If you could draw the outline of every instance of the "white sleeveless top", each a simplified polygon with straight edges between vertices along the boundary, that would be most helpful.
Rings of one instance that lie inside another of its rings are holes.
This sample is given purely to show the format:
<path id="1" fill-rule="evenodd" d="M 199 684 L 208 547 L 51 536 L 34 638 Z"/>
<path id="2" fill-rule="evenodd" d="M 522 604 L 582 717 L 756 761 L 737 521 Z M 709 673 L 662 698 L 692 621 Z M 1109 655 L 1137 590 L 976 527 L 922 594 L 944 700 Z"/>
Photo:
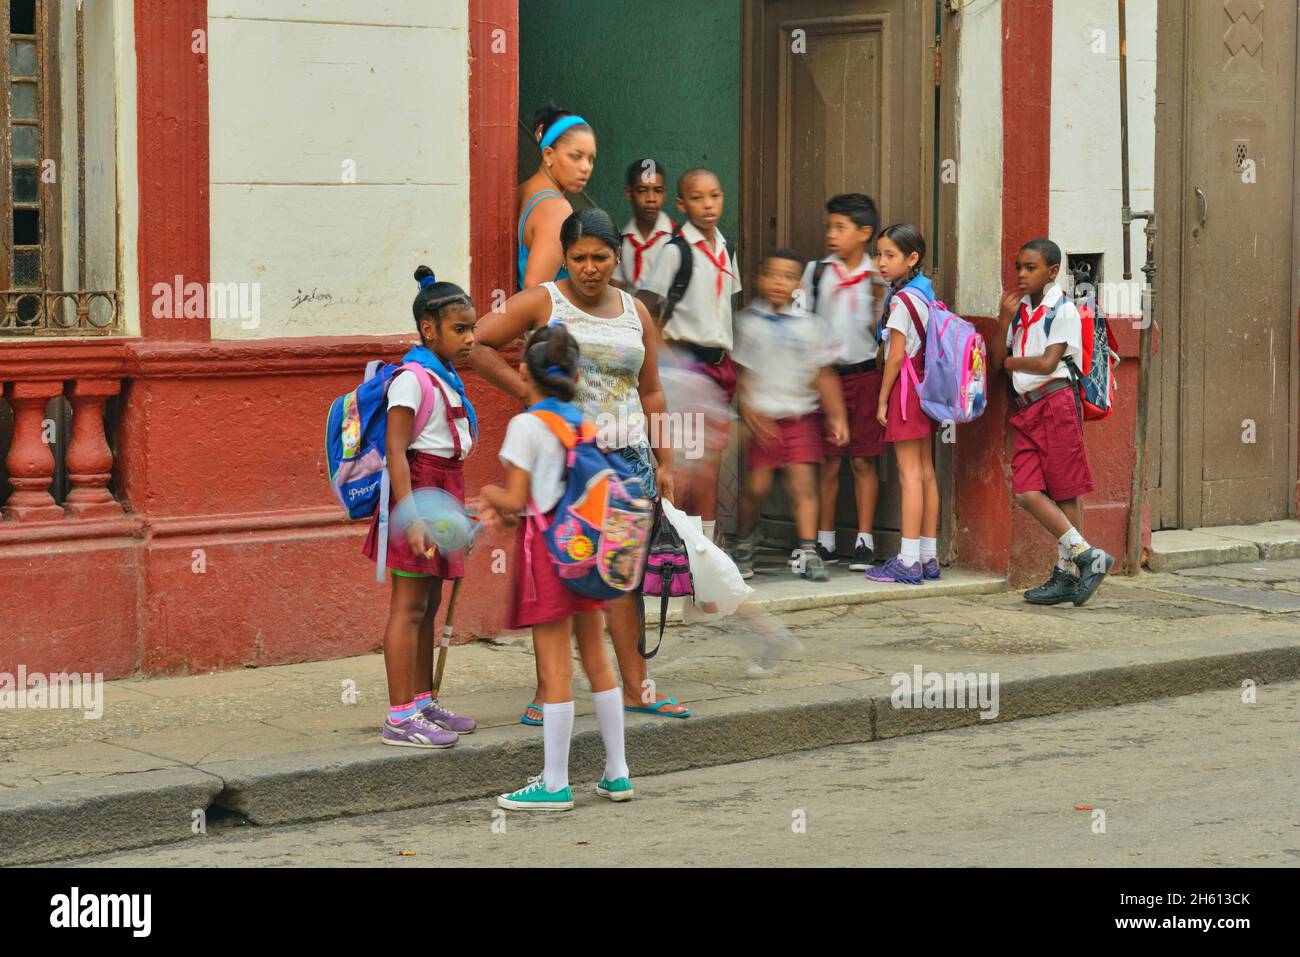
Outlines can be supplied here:
<path id="1" fill-rule="evenodd" d="M 613 318 L 595 317 L 581 310 L 569 301 L 552 281 L 541 284 L 549 291 L 552 302 L 551 324 L 563 324 L 578 343 L 580 351 L 580 372 L 574 400 L 596 427 L 602 438 L 610 448 L 646 445 L 646 426 L 638 389 L 640 371 L 645 359 L 644 330 L 637 313 L 634 299 L 624 291 L 618 290 L 624 307 L 621 315 Z"/>

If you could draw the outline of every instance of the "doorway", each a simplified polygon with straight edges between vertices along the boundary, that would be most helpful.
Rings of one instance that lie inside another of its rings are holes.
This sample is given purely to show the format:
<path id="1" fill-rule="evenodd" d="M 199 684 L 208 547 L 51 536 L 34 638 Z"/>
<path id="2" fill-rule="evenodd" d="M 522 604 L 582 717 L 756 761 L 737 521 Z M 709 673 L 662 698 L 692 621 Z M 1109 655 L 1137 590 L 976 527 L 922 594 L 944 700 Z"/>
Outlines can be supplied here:
<path id="1" fill-rule="evenodd" d="M 1157 308 L 1161 347 L 1153 367 L 1149 474 L 1152 525 L 1154 529 L 1244 524 L 1285 518 L 1294 513 L 1297 454 L 1297 300 L 1296 215 L 1297 5 L 1289 0 L 1187 4 L 1161 0 L 1158 11 L 1157 168 L 1168 172 L 1157 186 L 1160 238 Z"/>
<path id="2" fill-rule="evenodd" d="M 935 236 L 934 138 L 948 129 L 950 110 L 936 122 L 936 32 L 945 26 L 934 3 L 923 0 L 763 0 L 745 5 L 742 93 L 742 223 L 741 264 L 747 277 L 755 276 L 763 250 L 787 245 L 808 260 L 824 255 L 824 201 L 840 192 L 865 192 L 877 202 L 883 225 L 908 221 L 919 225 L 931 246 L 927 272 L 933 275 L 937 248 L 952 249 L 947 197 L 940 222 L 941 235 Z M 882 479 L 875 520 L 877 551 L 888 555 L 897 549 L 900 505 L 897 471 L 889 450 L 876 461 Z M 779 542 L 793 540 L 792 510 L 779 482 L 763 509 L 763 538 Z M 840 551 L 851 550 L 857 519 L 851 470 L 846 462 L 841 472 L 836 519 Z M 940 555 L 950 555 L 951 451 L 935 441 L 941 491 Z"/>

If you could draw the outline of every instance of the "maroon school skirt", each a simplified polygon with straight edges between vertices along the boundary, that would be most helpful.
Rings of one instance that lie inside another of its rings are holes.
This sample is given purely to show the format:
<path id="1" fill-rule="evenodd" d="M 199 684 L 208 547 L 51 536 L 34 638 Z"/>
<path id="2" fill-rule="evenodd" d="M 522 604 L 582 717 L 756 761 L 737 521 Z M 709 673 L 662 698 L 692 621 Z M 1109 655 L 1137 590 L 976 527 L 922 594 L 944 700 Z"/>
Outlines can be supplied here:
<path id="1" fill-rule="evenodd" d="M 927 438 L 934 432 L 935 424 L 922 412 L 917 386 L 924 378 L 924 366 L 914 357 L 907 357 L 905 362 L 909 363 L 916 376 L 916 382 L 909 376 L 905 388 L 902 370 L 894 383 L 889 397 L 887 418 L 884 439 L 888 443 Z M 906 422 L 903 418 L 904 403 L 906 403 Z"/>
<path id="2" fill-rule="evenodd" d="M 437 551 L 430 557 L 416 555 L 411 549 L 402 530 L 391 524 L 386 560 L 387 569 L 448 579 L 462 578 L 464 574 L 464 554 L 460 553 L 448 557 Z M 408 454 L 412 489 L 429 488 L 443 489 L 463 503 L 465 499 L 463 461 L 411 450 Z M 362 553 L 373 562 L 377 553 L 379 515 L 376 510 Z"/>
<path id="3" fill-rule="evenodd" d="M 507 627 L 513 629 L 562 620 L 580 612 L 604 610 L 607 603 L 582 596 L 565 585 L 556 571 L 537 518 L 529 514 L 519 523 L 517 535 L 514 591 Z"/>

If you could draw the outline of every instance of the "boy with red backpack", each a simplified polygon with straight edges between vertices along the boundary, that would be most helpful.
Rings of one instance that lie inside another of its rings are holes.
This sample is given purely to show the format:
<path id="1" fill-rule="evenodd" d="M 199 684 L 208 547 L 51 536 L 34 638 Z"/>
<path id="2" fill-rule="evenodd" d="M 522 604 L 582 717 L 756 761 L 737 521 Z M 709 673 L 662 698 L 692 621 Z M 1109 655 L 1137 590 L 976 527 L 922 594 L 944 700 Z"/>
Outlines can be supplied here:
<path id="1" fill-rule="evenodd" d="M 1010 421 L 1014 436 L 1013 487 L 1014 500 L 1058 539 L 1058 560 L 1046 582 L 1023 593 L 1027 602 L 1049 606 L 1069 601 L 1080 607 L 1092 596 L 1114 563 L 1114 557 L 1087 542 L 1080 532 L 1082 513 L 1080 497 L 1094 490 L 1083 437 L 1084 408 L 1079 379 L 1084 372 L 1104 371 L 1109 380 L 1110 358 L 1106 347 L 1085 349 L 1080 311 L 1055 282 L 1062 259 L 1060 248 L 1049 239 L 1035 239 L 1022 246 L 1016 261 L 1018 291 L 1004 296 L 990 358 L 991 369 L 1005 368 L 1010 375 L 1016 410 Z M 1087 331 L 1090 346 L 1097 328 L 1105 329 L 1103 319 Z M 1109 410 L 1111 382 L 1107 380 L 1104 412 Z"/>
<path id="2" fill-rule="evenodd" d="M 488 528 L 515 523 L 515 514 L 528 508 L 519 525 L 514 594 L 508 628 L 531 627 L 542 701 L 545 770 L 518 790 L 498 797 L 500 807 L 515 810 L 570 810 L 574 803 L 568 776 L 568 761 L 574 716 L 570 638 L 575 614 L 603 609 L 606 598 L 634 589 L 641 579 L 652 511 L 648 500 L 627 498 L 623 490 L 632 473 L 621 460 L 594 447 L 595 427 L 572 401 L 579 362 L 579 345 L 563 324 L 556 324 L 531 333 L 519 371 L 528 393 L 528 410 L 510 420 L 499 456 L 507 471 L 504 487 L 486 484 L 471 505 Z M 577 629 L 580 656 L 592 690 L 591 699 L 606 752 L 605 772 L 596 793 L 618 803 L 634 797 L 624 753 L 623 694 L 605 652 L 603 630 Z"/>

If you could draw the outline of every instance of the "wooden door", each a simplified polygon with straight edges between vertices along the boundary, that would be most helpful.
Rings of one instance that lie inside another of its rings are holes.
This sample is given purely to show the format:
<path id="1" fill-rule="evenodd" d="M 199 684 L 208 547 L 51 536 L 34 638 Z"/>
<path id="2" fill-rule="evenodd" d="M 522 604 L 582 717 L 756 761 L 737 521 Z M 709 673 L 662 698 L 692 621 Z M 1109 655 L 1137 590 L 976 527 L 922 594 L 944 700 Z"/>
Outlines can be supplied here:
<path id="1" fill-rule="evenodd" d="M 878 203 L 883 224 L 913 221 L 930 237 L 932 155 L 935 6 L 922 0 L 764 0 L 746 6 L 746 58 L 742 264 L 747 278 L 755 275 L 763 249 L 788 245 L 808 260 L 824 255 L 825 200 L 840 192 L 865 192 Z M 899 495 L 891 454 L 879 458 L 883 480 L 876 513 L 877 529 L 898 529 Z M 852 476 L 846 463 L 842 474 L 836 522 L 842 532 L 857 528 Z M 783 491 L 776 490 L 764 510 L 764 519 L 779 526 L 789 524 L 791 511 Z"/>
<path id="2" fill-rule="evenodd" d="M 1178 109 L 1162 106 L 1159 155 L 1176 160 L 1161 195 L 1172 214 L 1161 219 L 1166 275 L 1156 304 L 1164 338 L 1159 367 L 1160 414 L 1153 418 L 1158 437 L 1151 475 L 1154 527 L 1192 527 L 1251 523 L 1288 517 L 1296 481 L 1294 400 L 1296 331 L 1293 298 L 1295 187 L 1297 4 L 1291 0 L 1214 0 L 1162 10 L 1162 34 L 1172 62 L 1159 74 L 1165 96 L 1177 95 Z"/>

